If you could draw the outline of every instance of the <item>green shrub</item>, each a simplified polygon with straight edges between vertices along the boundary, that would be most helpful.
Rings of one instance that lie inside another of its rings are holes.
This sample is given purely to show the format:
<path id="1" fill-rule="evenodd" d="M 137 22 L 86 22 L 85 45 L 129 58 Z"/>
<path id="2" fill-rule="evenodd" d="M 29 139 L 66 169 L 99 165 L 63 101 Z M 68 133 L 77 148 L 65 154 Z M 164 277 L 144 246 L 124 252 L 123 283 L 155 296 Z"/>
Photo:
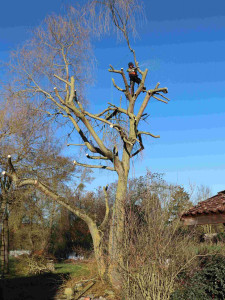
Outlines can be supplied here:
<path id="1" fill-rule="evenodd" d="M 217 242 L 220 241 L 218 242 L 223 242 L 224 244 L 225 240 L 225 232 L 221 232 L 217 234 Z"/>
<path id="2" fill-rule="evenodd" d="M 187 274 L 180 277 L 180 284 L 181 288 L 173 293 L 171 300 L 194 300 L 221 299 L 221 300 L 225 299 L 225 257 L 220 255 L 215 256 L 210 256 L 206 257 L 200 261 L 200 266 L 199 271 L 195 272 L 193 276 Z"/>

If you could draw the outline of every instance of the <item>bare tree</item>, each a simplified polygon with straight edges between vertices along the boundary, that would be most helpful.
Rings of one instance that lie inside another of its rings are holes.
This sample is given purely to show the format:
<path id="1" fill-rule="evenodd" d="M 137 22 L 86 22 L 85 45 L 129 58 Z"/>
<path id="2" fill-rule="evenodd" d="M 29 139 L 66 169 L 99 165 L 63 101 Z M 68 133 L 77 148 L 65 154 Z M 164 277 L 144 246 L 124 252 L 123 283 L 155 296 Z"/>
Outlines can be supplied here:
<path id="1" fill-rule="evenodd" d="M 159 138 L 159 136 L 139 129 L 142 120 L 151 97 L 166 104 L 169 100 L 165 95 L 168 91 L 166 87 L 160 88 L 158 83 L 152 88 L 144 90 L 148 69 L 141 70 L 138 63 L 134 49 L 130 45 L 129 33 L 134 31 L 135 12 L 140 13 L 140 7 L 136 0 L 108 0 L 106 1 L 93 1 L 90 5 L 79 10 L 73 9 L 71 14 L 64 17 L 55 16 L 47 18 L 43 26 L 38 29 L 37 33 L 31 41 L 14 54 L 12 64 L 18 75 L 23 85 L 23 89 L 31 99 L 49 101 L 49 114 L 56 117 L 61 116 L 70 122 L 81 141 L 75 142 L 77 146 L 85 146 L 87 150 L 86 159 L 94 162 L 99 161 L 105 164 L 99 164 L 74 161 L 74 165 L 89 168 L 97 168 L 117 172 L 118 178 L 116 195 L 111 215 L 109 211 L 107 188 L 104 188 L 106 205 L 105 219 L 99 226 L 92 217 L 65 198 L 61 196 L 39 179 L 23 178 L 19 175 L 13 165 L 10 156 L 8 160 L 9 172 L 3 173 L 11 178 L 18 188 L 28 185 L 32 185 L 75 214 L 86 222 L 92 236 L 95 254 L 101 277 L 109 276 L 115 286 L 121 284 L 118 266 L 122 266 L 123 256 L 121 249 L 124 239 L 125 213 L 125 206 L 127 194 L 127 187 L 131 158 L 137 155 L 144 149 L 143 136 L 150 136 L 154 138 Z M 109 23 L 113 23 L 116 29 L 125 39 L 134 59 L 135 65 L 142 77 L 140 85 L 132 96 L 123 68 L 118 70 L 111 65 L 108 71 L 122 77 L 123 87 L 118 86 L 113 78 L 113 86 L 123 94 L 128 104 L 127 108 L 109 103 L 105 109 L 97 114 L 90 113 L 86 108 L 82 91 L 82 86 L 85 81 L 86 59 L 89 53 L 90 31 L 90 25 L 87 26 L 86 12 L 88 11 L 88 17 L 95 16 L 91 19 L 96 25 L 98 14 L 103 31 L 108 29 Z M 107 224 L 110 224 L 110 231 L 108 243 L 108 258 L 104 257 L 102 242 Z M 106 126 L 116 136 L 115 143 L 112 147 L 108 139 L 104 139 L 103 130 Z M 143 101 L 138 108 L 136 100 L 143 91 L 145 93 Z M 117 143 L 118 138 L 122 146 L 122 150 Z M 124 120 L 126 125 L 122 125 Z"/>
<path id="2" fill-rule="evenodd" d="M 43 180 L 59 188 L 61 180 L 68 179 L 75 167 L 68 163 L 68 159 L 59 155 L 60 150 L 59 143 L 51 138 L 49 127 L 38 106 L 31 102 L 28 102 L 26 98 L 21 98 L 21 93 L 13 93 L 11 86 L 4 86 L 4 92 L 2 95 L 3 99 L 1 108 L 0 143 L 0 171 L 7 170 L 6 162 L 8 153 L 12 155 L 14 161 L 15 167 L 20 166 L 20 172 L 28 177 L 30 173 L 38 175 Z M 25 207 L 26 193 L 25 189 L 16 192 L 12 180 L 4 175 L 0 177 L 0 219 L 1 241 L 1 265 L 2 275 L 8 272 L 9 250 L 9 234 L 10 224 L 15 216 L 20 220 L 18 208 Z M 35 208 L 30 201 L 30 207 Z M 29 213 L 35 213 L 35 209 Z M 13 215 L 13 209 L 17 214 Z M 39 130 L 40 126 L 42 130 Z M 31 234 L 32 230 L 29 233 Z"/>

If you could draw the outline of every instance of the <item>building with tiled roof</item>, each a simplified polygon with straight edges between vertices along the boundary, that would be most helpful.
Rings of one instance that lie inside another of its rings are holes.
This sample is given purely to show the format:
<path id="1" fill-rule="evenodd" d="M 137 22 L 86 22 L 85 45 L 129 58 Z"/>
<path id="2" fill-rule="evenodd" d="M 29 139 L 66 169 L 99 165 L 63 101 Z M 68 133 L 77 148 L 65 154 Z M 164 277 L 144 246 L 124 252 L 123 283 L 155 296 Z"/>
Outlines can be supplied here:
<path id="1" fill-rule="evenodd" d="M 181 217 L 181 222 L 182 220 L 184 225 L 194 225 L 215 224 L 221 223 L 225 224 L 225 190 L 220 192 L 216 195 L 204 201 L 200 202 L 195 206 L 191 208 L 187 211 L 182 214 Z"/>

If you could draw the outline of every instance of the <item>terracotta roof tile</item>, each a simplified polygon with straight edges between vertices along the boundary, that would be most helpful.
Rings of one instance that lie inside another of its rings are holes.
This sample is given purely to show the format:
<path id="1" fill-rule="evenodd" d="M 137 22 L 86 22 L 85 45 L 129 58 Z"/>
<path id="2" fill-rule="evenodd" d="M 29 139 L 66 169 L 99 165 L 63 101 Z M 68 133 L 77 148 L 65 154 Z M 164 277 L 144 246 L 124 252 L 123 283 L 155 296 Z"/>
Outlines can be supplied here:
<path id="1" fill-rule="evenodd" d="M 195 216 L 196 215 L 214 213 L 224 213 L 225 211 L 225 190 L 218 193 L 218 194 L 208 199 L 198 203 L 197 205 L 191 208 L 187 211 L 183 213 L 181 217 Z"/>

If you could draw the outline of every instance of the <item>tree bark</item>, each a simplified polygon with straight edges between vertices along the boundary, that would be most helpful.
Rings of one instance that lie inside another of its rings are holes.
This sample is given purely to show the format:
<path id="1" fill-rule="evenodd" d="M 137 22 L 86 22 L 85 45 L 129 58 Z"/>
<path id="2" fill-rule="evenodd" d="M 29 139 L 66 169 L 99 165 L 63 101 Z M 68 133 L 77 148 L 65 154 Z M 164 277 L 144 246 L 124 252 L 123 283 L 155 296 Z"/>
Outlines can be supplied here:
<path id="1" fill-rule="evenodd" d="M 123 246 L 125 219 L 125 213 L 127 193 L 127 188 L 128 178 L 130 166 L 130 153 L 132 145 L 124 150 L 123 155 L 122 164 L 122 168 L 115 165 L 115 168 L 117 168 L 118 178 L 118 182 L 117 186 L 116 197 L 113 209 L 113 214 L 110 226 L 109 245 L 108 244 L 109 252 L 109 267 L 108 274 L 110 281 L 115 288 L 119 289 L 122 283 L 121 268 L 123 265 Z"/>

